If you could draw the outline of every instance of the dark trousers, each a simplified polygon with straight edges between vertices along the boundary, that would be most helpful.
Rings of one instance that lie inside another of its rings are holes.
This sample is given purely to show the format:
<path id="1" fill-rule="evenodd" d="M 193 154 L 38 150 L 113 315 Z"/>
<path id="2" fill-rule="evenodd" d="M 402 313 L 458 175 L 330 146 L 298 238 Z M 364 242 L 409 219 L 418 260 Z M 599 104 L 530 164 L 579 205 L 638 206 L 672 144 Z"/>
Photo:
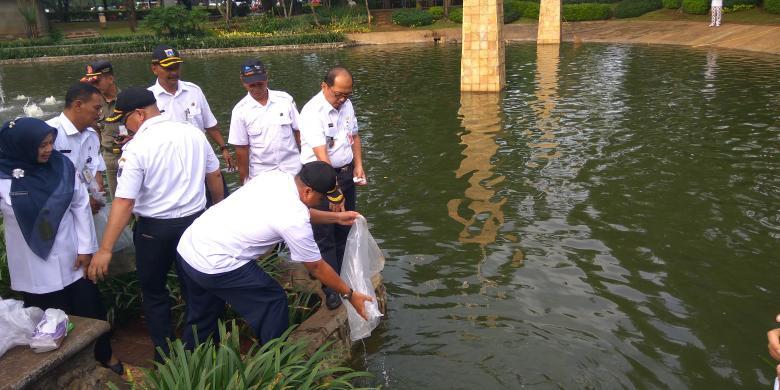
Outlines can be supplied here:
<path id="1" fill-rule="evenodd" d="M 44 310 L 50 308 L 63 310 L 67 314 L 106 321 L 106 313 L 100 298 L 97 286 L 88 280 L 82 278 L 67 286 L 62 290 L 44 294 L 22 293 L 25 307 L 35 306 Z M 112 355 L 112 349 L 110 343 L 110 334 L 106 333 L 97 338 L 94 350 L 94 356 L 97 361 L 103 363 L 108 363 Z"/>
<path id="2" fill-rule="evenodd" d="M 210 191 L 209 190 L 207 184 L 205 184 L 206 196 L 206 208 L 210 208 L 213 204 Z M 224 174 L 220 176 L 222 181 L 223 187 L 223 198 L 226 198 L 229 194 Z"/>
<path id="3" fill-rule="evenodd" d="M 347 237 L 351 227 L 337 224 L 312 224 L 313 234 L 323 258 L 337 273 L 340 273 L 344 254 Z M 353 167 L 351 163 L 337 170 L 337 177 L 340 188 L 345 198 L 345 208 L 349 211 L 354 211 L 356 207 L 356 190 L 353 178 Z M 325 211 L 329 211 L 329 203 L 327 198 L 323 197 L 323 202 L 316 208 Z M 328 288 L 322 288 L 328 293 L 333 292 Z"/>
<path id="4" fill-rule="evenodd" d="M 176 270 L 184 297 L 186 297 L 186 288 L 176 261 L 177 253 L 176 248 L 182 234 L 202 212 L 182 218 L 166 219 L 138 218 L 134 231 L 133 239 L 136 250 L 136 270 L 142 293 L 142 304 L 146 322 L 150 335 L 155 347 L 159 347 L 167 354 L 169 350 L 166 339 L 175 339 L 171 322 L 171 298 L 166 284 L 167 276 L 172 264 L 176 264 Z M 155 360 L 162 361 L 160 356 L 155 348 Z"/>
<path id="5" fill-rule="evenodd" d="M 227 303 L 242 316 L 262 343 L 281 336 L 288 326 L 288 306 L 286 294 L 277 281 L 272 278 L 253 261 L 235 270 L 218 274 L 207 274 L 197 271 L 179 256 L 178 261 L 188 290 L 187 313 L 187 325 L 184 331 L 184 340 L 188 348 L 192 349 L 197 345 L 196 341 L 202 342 L 215 335 L 218 319 L 222 314 Z"/>

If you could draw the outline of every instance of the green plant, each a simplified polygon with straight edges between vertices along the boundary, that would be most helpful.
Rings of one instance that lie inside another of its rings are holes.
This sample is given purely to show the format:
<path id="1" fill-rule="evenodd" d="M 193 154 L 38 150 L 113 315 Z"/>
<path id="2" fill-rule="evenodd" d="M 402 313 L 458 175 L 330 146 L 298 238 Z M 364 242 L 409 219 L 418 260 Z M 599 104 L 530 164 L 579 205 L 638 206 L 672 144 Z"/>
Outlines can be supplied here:
<path id="1" fill-rule="evenodd" d="M 432 24 L 434 21 L 434 17 L 429 13 L 416 8 L 408 8 L 404 9 L 400 9 L 393 12 L 392 19 L 395 24 L 408 27 L 418 27 Z"/>
<path id="2" fill-rule="evenodd" d="M 463 21 L 463 12 L 462 8 L 451 8 L 449 11 L 449 20 L 456 23 L 462 23 Z"/>
<path id="3" fill-rule="evenodd" d="M 669 9 L 678 9 L 680 8 L 682 4 L 682 0 L 662 0 L 662 4 L 664 8 Z"/>
<path id="4" fill-rule="evenodd" d="M 615 6 L 614 13 L 615 18 L 626 18 L 637 17 L 654 10 L 660 9 L 662 6 L 661 0 L 623 0 Z"/>
<path id="5" fill-rule="evenodd" d="M 691 14 L 707 14 L 709 10 L 710 6 L 709 0 L 682 0 L 682 8 L 684 13 Z"/>
<path id="6" fill-rule="evenodd" d="M 312 26 L 315 24 L 313 15 L 309 14 L 295 16 L 287 18 L 270 16 L 266 14 L 259 16 L 254 16 L 245 21 L 241 31 L 264 33 L 278 33 L 282 34 L 299 33 L 307 32 L 312 30 Z M 321 18 L 320 23 L 325 23 Z"/>
<path id="7" fill-rule="evenodd" d="M 444 8 L 441 6 L 432 6 L 427 9 L 427 12 L 433 16 L 434 20 L 438 20 L 443 18 L 444 16 Z"/>
<path id="8" fill-rule="evenodd" d="M 163 35 L 171 37 L 194 36 L 200 36 L 204 34 L 203 25 L 208 21 L 208 13 L 201 8 L 196 7 L 189 11 L 185 8 L 181 6 L 169 6 L 165 7 L 157 7 L 151 10 L 142 23 L 148 28 L 152 30 L 158 35 Z"/>
<path id="9" fill-rule="evenodd" d="M 163 363 L 155 362 L 155 369 L 143 369 L 144 376 L 138 379 L 134 386 L 161 390 L 174 389 L 353 389 L 351 381 L 358 378 L 370 377 L 371 374 L 338 365 L 341 360 L 338 354 L 330 348 L 333 343 L 327 343 L 321 346 L 310 356 L 306 355 L 307 340 L 290 341 L 288 337 L 293 328 L 288 329 L 281 337 L 270 341 L 261 346 L 254 344 L 246 354 L 240 354 L 240 337 L 234 321 L 230 321 L 230 332 L 222 322 L 218 324 L 220 343 L 216 344 L 210 339 L 190 351 L 185 348 L 181 340 L 169 341 L 170 353 L 164 356 Z"/>
<path id="10" fill-rule="evenodd" d="M 53 43 L 58 44 L 62 42 L 64 38 L 64 35 L 61 30 L 58 29 L 54 27 L 51 27 L 49 33 L 49 37 Z"/>
<path id="11" fill-rule="evenodd" d="M 752 9 L 756 7 L 755 5 L 751 4 L 735 4 L 732 6 L 728 7 L 724 7 L 723 10 L 724 13 L 731 13 L 743 11 Z"/>
<path id="12" fill-rule="evenodd" d="M 564 20 L 571 21 L 605 20 L 610 18 L 611 14 L 611 6 L 608 4 L 586 3 L 582 3 L 580 4 L 563 4 L 562 11 Z"/>
<path id="13" fill-rule="evenodd" d="M 515 12 L 519 13 L 522 17 L 532 19 L 538 19 L 540 8 L 539 2 L 511 0 L 504 3 L 505 13 L 507 8 L 511 9 Z"/>
<path id="14" fill-rule="evenodd" d="M 764 0 L 764 5 L 763 3 L 764 9 L 768 12 L 778 14 L 780 14 L 780 0 Z"/>
<path id="15" fill-rule="evenodd" d="M 511 2 L 505 2 L 504 5 L 503 22 L 506 24 L 511 23 L 519 19 L 523 16 L 522 12 L 519 8 L 515 6 L 516 2 L 509 1 Z"/>

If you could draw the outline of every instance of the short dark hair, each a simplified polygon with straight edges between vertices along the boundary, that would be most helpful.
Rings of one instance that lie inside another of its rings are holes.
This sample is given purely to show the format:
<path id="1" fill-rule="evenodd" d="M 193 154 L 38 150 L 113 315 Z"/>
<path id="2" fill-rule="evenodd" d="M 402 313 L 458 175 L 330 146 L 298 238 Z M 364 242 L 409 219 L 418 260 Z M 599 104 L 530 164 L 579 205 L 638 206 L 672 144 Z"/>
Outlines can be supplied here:
<path id="1" fill-rule="evenodd" d="M 65 108 L 70 108 L 74 102 L 78 100 L 85 101 L 89 100 L 94 94 L 101 95 L 101 91 L 94 86 L 90 84 L 80 82 L 72 85 L 67 91 L 65 97 Z"/>
<path id="2" fill-rule="evenodd" d="M 347 68 L 340 66 L 336 66 L 338 67 L 331 68 L 326 74 L 323 80 L 329 87 L 333 86 L 335 82 L 335 78 L 340 75 L 345 74 L 349 75 L 350 79 L 353 79 L 351 72 Z"/>

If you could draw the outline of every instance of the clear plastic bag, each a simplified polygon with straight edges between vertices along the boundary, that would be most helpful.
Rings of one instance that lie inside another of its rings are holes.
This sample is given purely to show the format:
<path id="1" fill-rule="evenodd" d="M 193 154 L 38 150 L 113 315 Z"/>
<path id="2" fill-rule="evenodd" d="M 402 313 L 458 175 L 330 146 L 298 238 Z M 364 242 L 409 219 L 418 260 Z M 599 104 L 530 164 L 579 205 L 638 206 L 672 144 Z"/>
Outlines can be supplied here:
<path id="1" fill-rule="evenodd" d="M 351 340 L 355 341 L 368 337 L 378 324 L 382 315 L 379 309 L 371 278 L 383 269 L 385 259 L 379 247 L 369 232 L 366 219 L 360 216 L 351 228 L 347 239 L 342 267 L 340 275 L 353 290 L 372 297 L 374 301 L 365 303 L 368 320 L 363 319 L 351 305 L 346 305 Z"/>
<path id="2" fill-rule="evenodd" d="M 111 203 L 108 203 L 95 214 L 93 216 L 97 239 L 99 244 L 102 240 L 105 228 L 106 227 L 111 207 Z M 123 228 L 113 248 L 113 252 L 118 252 L 133 246 L 133 235 L 131 230 L 127 226 Z"/>
<path id="3" fill-rule="evenodd" d="M 10 299 L 4 300 L 0 299 L 0 330 L 0 357 L 13 347 L 19 345 L 29 345 L 32 340 L 33 334 L 36 326 L 45 313 L 40 308 L 34 307 L 24 308 L 21 301 Z"/>

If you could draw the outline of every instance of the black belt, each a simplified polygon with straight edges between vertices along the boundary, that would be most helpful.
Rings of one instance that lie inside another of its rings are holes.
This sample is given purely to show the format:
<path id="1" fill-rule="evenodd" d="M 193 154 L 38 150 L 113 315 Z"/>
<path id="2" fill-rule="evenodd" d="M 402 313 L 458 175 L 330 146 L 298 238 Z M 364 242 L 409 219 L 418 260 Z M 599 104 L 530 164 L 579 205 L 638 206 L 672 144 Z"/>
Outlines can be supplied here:
<path id="1" fill-rule="evenodd" d="M 202 210 L 188 216 L 176 218 L 160 218 L 140 217 L 142 216 L 137 217 L 138 222 L 141 222 L 149 224 L 177 224 L 185 222 L 189 222 L 195 219 L 201 215 L 206 210 Z"/>
<path id="2" fill-rule="evenodd" d="M 333 168 L 335 169 L 337 173 L 343 173 L 348 172 L 348 171 L 353 169 L 354 167 L 354 166 L 353 162 L 351 162 L 339 168 Z"/>

